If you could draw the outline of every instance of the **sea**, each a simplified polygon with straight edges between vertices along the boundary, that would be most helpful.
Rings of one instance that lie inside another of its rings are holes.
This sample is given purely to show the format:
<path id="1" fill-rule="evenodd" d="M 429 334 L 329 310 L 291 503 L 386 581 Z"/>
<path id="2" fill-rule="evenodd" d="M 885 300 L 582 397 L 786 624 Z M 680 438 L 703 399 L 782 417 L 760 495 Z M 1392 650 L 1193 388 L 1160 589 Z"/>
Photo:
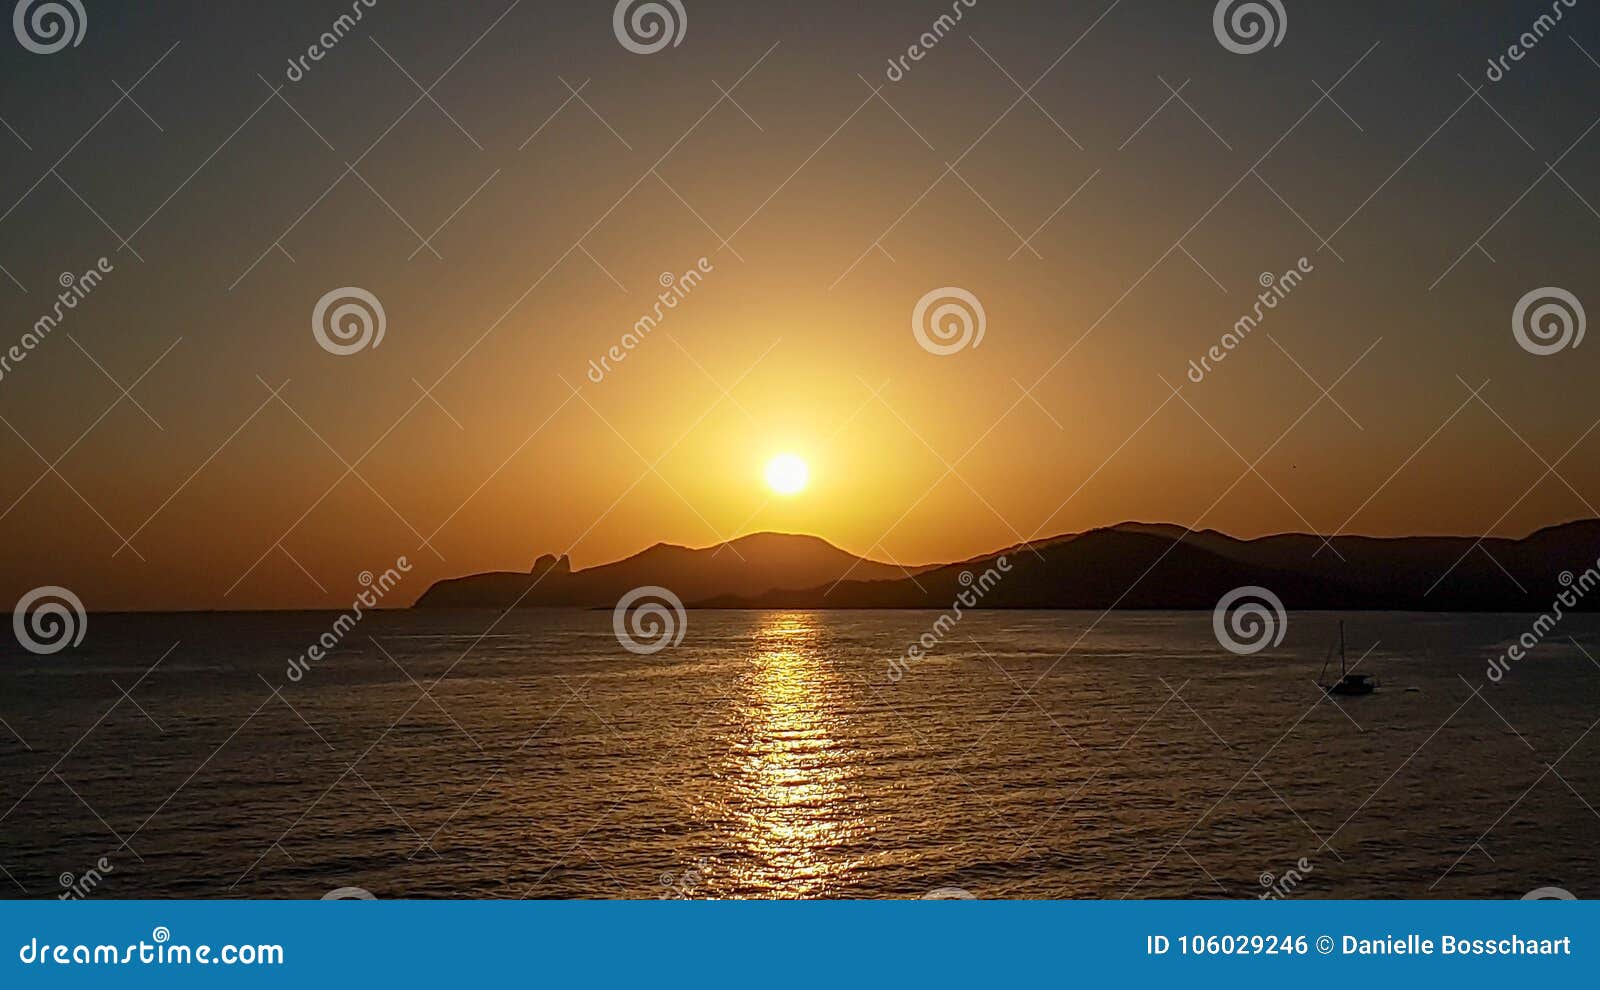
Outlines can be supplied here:
<path id="1" fill-rule="evenodd" d="M 1600 896 L 1600 616 L 1571 616 L 1536 630 L 1536 616 L 1293 612 L 1255 654 L 1224 649 L 1210 612 L 1152 612 L 692 611 L 665 615 L 666 635 L 642 643 L 607 610 L 374 611 L 353 622 L 325 612 L 90 615 L 79 646 L 38 657 L 8 638 L 0 656 L 0 879 L 7 897 L 38 898 L 1494 898 Z M 1336 675 L 1341 621 L 1349 664 L 1380 682 L 1369 697 L 1329 697 L 1320 686 Z M 1536 645 L 1499 663 L 1524 636 Z"/>

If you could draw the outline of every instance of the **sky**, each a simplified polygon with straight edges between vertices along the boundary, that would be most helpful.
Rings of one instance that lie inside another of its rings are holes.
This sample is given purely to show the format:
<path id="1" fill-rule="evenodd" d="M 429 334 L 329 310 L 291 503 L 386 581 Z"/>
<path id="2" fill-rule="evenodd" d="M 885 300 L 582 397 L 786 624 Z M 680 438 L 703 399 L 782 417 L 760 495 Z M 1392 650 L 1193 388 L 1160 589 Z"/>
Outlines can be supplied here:
<path id="1" fill-rule="evenodd" d="M 352 4 L 338 2 L 117 4 L 83 0 L 82 40 L 46 55 L 0 40 L 0 350 L 23 348 L 0 375 L 0 599 L 61 585 L 92 610 L 344 607 L 362 574 L 408 559 L 406 601 L 443 576 L 527 567 L 543 552 L 589 567 L 661 542 L 702 546 L 765 529 L 817 534 L 854 553 L 905 563 L 960 559 L 1024 540 L 1139 519 L 1255 536 L 1279 532 L 1519 535 L 1600 511 L 1600 435 L 1593 386 L 1600 344 L 1525 347 L 1513 329 L 1521 300 L 1557 288 L 1594 307 L 1600 244 L 1600 15 L 1579 1 L 1517 60 L 1489 69 L 1552 5 L 1283 1 L 1276 46 L 1219 36 L 1211 2 L 955 3 L 962 16 L 892 69 L 952 5 L 920 2 L 761 4 L 682 0 L 675 46 L 617 32 L 613 3 L 377 2 L 319 58 L 293 67 Z M 313 329 L 320 302 L 355 288 L 383 308 L 382 340 L 349 339 Z M 913 332 L 921 299 L 975 298 L 984 311 L 981 341 Z M 775 496 L 762 468 L 785 451 L 810 465 L 804 492 Z M 23 340 L 54 308 L 64 272 L 91 288 L 42 340 Z M 1225 346 L 1223 337 L 1258 306 L 1265 272 L 1280 287 L 1250 334 Z M 666 293 L 651 332 L 624 340 Z"/>

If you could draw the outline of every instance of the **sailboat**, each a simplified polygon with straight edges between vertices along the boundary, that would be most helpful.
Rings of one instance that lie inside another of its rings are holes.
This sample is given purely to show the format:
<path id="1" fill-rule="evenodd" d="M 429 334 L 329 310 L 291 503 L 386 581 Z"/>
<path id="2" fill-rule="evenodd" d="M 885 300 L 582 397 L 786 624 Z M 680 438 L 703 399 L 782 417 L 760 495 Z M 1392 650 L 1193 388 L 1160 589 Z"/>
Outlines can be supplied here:
<path id="1" fill-rule="evenodd" d="M 1342 619 L 1339 625 L 1340 634 L 1338 647 L 1341 663 L 1341 671 L 1340 678 L 1331 684 L 1322 685 L 1326 693 L 1333 695 L 1356 696 L 1372 694 L 1378 687 L 1377 678 L 1366 674 L 1355 674 L 1348 672 L 1345 636 L 1345 625 Z M 1331 660 L 1331 649 L 1329 656 L 1325 661 L 1323 674 Z M 1319 685 L 1323 675 L 1319 673 Z"/>

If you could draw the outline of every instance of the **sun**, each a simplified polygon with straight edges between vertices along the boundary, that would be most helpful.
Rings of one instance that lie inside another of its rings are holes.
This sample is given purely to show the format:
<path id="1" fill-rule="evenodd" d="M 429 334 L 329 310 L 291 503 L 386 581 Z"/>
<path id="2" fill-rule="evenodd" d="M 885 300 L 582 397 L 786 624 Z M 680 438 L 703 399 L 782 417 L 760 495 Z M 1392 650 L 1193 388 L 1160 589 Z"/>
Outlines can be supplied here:
<path id="1" fill-rule="evenodd" d="M 765 480 L 774 493 L 787 496 L 797 494 L 805 488 L 809 478 L 809 469 L 804 460 L 793 454 L 785 453 L 774 456 L 768 463 L 765 470 Z"/>

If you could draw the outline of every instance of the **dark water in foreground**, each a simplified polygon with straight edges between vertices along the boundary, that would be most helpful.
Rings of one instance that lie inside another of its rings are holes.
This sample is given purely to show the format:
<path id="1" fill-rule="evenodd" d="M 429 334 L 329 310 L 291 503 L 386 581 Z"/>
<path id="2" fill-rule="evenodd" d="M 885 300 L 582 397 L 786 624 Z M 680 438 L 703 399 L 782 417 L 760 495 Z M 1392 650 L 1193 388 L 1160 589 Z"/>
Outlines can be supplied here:
<path id="1" fill-rule="evenodd" d="M 981 897 L 1255 897 L 1294 870 L 1303 876 L 1290 896 L 1514 898 L 1552 884 L 1589 898 L 1600 893 L 1600 665 L 1600 622 L 1572 617 L 1497 685 L 1485 679 L 1486 662 L 1531 626 L 1533 616 L 1349 615 L 1351 653 L 1384 681 L 1379 695 L 1329 704 L 1313 684 L 1339 617 L 1296 612 L 1282 648 L 1238 658 L 1217 647 L 1209 613 L 1125 613 L 1104 618 L 1085 613 L 973 613 L 958 624 L 938 652 L 894 684 L 886 663 L 930 627 L 937 613 L 690 613 L 683 645 L 649 658 L 620 650 L 607 612 L 514 613 L 474 646 L 494 613 L 388 613 L 365 618 L 332 658 L 291 683 L 285 668 L 334 622 L 334 614 L 94 616 L 79 652 L 40 659 L 8 645 L 0 670 L 0 883 L 11 897 L 53 897 L 104 859 L 111 868 L 92 897 L 311 897 L 354 885 L 382 897 L 916 897 L 951 886 Z"/>

